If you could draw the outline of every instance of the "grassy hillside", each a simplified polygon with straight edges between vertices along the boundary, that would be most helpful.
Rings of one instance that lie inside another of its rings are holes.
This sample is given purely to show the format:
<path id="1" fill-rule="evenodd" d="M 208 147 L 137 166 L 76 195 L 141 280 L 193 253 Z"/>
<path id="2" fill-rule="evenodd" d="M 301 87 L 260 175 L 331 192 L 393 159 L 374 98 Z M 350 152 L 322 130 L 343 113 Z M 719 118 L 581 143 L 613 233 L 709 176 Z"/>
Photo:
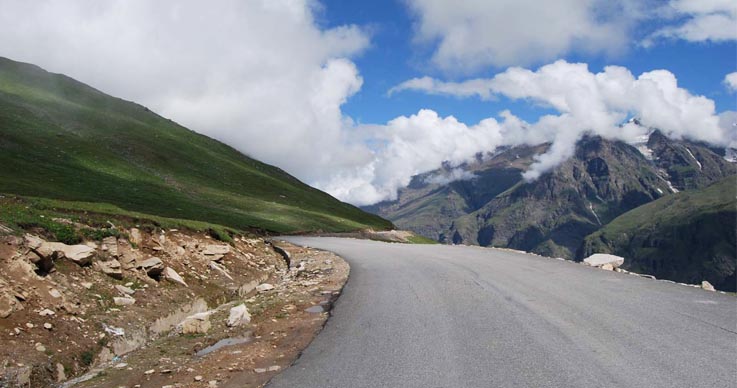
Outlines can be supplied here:
<path id="1" fill-rule="evenodd" d="M 652 274 L 657 277 L 690 283 L 699 283 L 703 280 L 707 280 L 722 290 L 735 291 L 736 284 L 735 271 L 737 267 L 737 176 L 730 176 L 704 189 L 689 191 L 667 196 L 624 213 L 600 230 L 588 236 L 580 253 L 580 258 L 596 252 L 613 253 L 626 258 L 625 267 L 637 272 Z"/>
<path id="2" fill-rule="evenodd" d="M 62 200 L 111 204 L 100 208 L 131 211 L 172 218 L 204 221 L 238 229 L 257 228 L 280 233 L 314 230 L 345 231 L 366 228 L 382 229 L 391 227 L 391 223 L 338 200 L 299 181 L 278 168 L 253 160 L 224 144 L 189 130 L 136 104 L 112 97 L 65 76 L 49 73 L 35 66 L 0 58 L 0 192 Z"/>

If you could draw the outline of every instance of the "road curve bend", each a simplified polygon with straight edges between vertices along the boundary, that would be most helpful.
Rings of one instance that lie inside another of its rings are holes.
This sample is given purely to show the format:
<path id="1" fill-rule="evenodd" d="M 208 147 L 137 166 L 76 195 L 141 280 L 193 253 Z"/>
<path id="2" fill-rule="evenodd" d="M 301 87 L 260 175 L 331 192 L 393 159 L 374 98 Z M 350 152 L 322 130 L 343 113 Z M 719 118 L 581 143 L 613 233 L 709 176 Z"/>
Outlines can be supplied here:
<path id="1" fill-rule="evenodd" d="M 546 258 L 503 250 L 458 246 L 393 244 L 353 239 L 288 237 L 292 243 L 333 251 L 351 264 L 351 276 L 324 329 L 291 367 L 275 377 L 266 387 L 362 388 L 545 387 L 737 387 L 737 297 Z"/>

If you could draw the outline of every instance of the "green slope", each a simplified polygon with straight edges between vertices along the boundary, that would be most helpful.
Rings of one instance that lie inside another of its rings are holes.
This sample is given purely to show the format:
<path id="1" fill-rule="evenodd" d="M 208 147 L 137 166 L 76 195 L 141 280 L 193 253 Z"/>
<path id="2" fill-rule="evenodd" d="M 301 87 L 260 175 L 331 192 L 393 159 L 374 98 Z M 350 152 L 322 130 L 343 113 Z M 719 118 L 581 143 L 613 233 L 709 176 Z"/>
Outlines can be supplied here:
<path id="1" fill-rule="evenodd" d="M 0 58 L 0 192 L 73 201 L 109 203 L 122 209 L 166 217 L 204 221 L 238 229 L 257 228 L 280 233 L 317 230 L 344 231 L 366 228 L 383 229 L 391 227 L 390 222 L 345 203 L 306 185 L 279 169 L 247 157 L 227 145 L 191 131 L 136 104 L 112 97 L 63 75 L 49 73 L 35 66 Z"/>
<path id="2" fill-rule="evenodd" d="M 658 277 L 692 284 L 707 280 L 722 290 L 735 291 L 736 284 L 735 271 L 737 267 L 737 176 L 730 176 L 708 187 L 667 196 L 636 208 L 618 217 L 603 228 L 587 237 L 580 253 L 581 258 L 597 252 L 612 253 L 626 258 L 625 267 L 636 272 L 652 274 Z"/>

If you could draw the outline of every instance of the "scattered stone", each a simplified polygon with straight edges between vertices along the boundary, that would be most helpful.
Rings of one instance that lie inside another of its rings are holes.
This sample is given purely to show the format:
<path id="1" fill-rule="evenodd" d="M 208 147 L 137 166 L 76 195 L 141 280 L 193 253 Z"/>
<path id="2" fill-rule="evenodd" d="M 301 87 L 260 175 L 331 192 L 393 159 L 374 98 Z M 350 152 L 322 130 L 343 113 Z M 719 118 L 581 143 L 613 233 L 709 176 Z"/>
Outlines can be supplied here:
<path id="1" fill-rule="evenodd" d="M 203 376 L 199 375 L 198 375 L 194 377 L 194 381 L 197 381 L 198 382 L 203 380 Z"/>
<path id="2" fill-rule="evenodd" d="M 173 283 L 181 285 L 185 287 L 188 287 L 187 283 L 183 280 L 183 279 L 175 270 L 170 267 L 167 267 L 163 269 L 162 275 L 164 279 Z"/>
<path id="3" fill-rule="evenodd" d="M 107 252 L 110 256 L 114 257 L 118 257 L 119 255 L 117 238 L 114 236 L 109 236 L 102 239 L 102 245 L 101 249 Z"/>
<path id="4" fill-rule="evenodd" d="M 122 280 L 123 276 L 120 262 L 115 259 L 107 261 L 96 261 L 95 264 L 103 273 L 113 278 L 118 280 Z"/>
<path id="5" fill-rule="evenodd" d="M 259 374 L 264 373 L 268 370 L 264 368 L 256 368 L 255 367 L 254 372 Z"/>
<path id="6" fill-rule="evenodd" d="M 46 350 L 45 346 L 44 345 L 40 343 L 36 343 L 35 345 L 35 349 L 40 352 L 45 352 Z"/>
<path id="7" fill-rule="evenodd" d="M 53 310 L 47 309 L 46 308 L 39 311 L 39 315 L 42 316 L 51 316 L 55 315 L 55 312 Z"/>
<path id="8" fill-rule="evenodd" d="M 272 366 L 271 365 L 268 369 L 268 371 L 272 372 L 277 371 L 278 371 L 282 368 L 280 366 L 276 365 Z"/>
<path id="9" fill-rule="evenodd" d="M 617 256 L 609 254 L 604 254 L 598 253 L 590 256 L 584 259 L 583 262 L 589 266 L 600 267 L 606 264 L 611 264 L 612 268 L 616 268 L 620 266 L 624 263 L 624 258 Z"/>
<path id="10" fill-rule="evenodd" d="M 52 324 L 47 322 L 48 323 L 44 323 L 43 326 L 45 329 L 50 330 L 54 327 L 53 326 Z"/>
<path id="11" fill-rule="evenodd" d="M 128 297 L 114 297 L 113 300 L 115 305 L 120 306 L 127 306 L 135 304 L 136 300 L 134 298 Z"/>
<path id="12" fill-rule="evenodd" d="M 202 312 L 187 317 L 178 325 L 181 329 L 181 334 L 202 334 L 207 333 L 211 326 L 209 319 L 211 312 Z"/>
<path id="13" fill-rule="evenodd" d="M 119 369 L 123 369 L 127 367 L 129 365 L 126 363 L 122 362 L 115 365 L 114 364 L 114 368 Z"/>
<path id="14" fill-rule="evenodd" d="M 274 289 L 275 287 L 272 285 L 268 283 L 262 283 L 256 287 L 256 291 L 261 292 L 269 291 Z"/>
<path id="15" fill-rule="evenodd" d="M 614 267 L 609 263 L 602 265 L 600 268 L 604 270 L 613 271 L 614 269 Z"/>
<path id="16" fill-rule="evenodd" d="M 135 228 L 131 228 L 129 232 L 129 241 L 133 244 L 138 245 L 140 246 L 142 242 L 142 235 L 139 229 Z"/>
<path id="17" fill-rule="evenodd" d="M 124 295 L 133 295 L 135 292 L 136 291 L 128 287 L 121 285 L 115 285 L 114 288 L 118 291 Z"/>
<path id="18" fill-rule="evenodd" d="M 228 245 L 222 245 L 208 244 L 205 248 L 203 252 L 204 255 L 212 256 L 215 255 L 225 255 L 229 253 L 230 251 L 230 246 Z"/>
<path id="19" fill-rule="evenodd" d="M 704 280 L 701 284 L 701 288 L 708 291 L 716 291 L 712 284 L 711 285 L 708 281 Z"/>
<path id="20" fill-rule="evenodd" d="M 62 297 L 62 294 L 56 289 L 50 289 L 49 291 L 49 295 L 52 297 L 57 299 Z"/>
<path id="21" fill-rule="evenodd" d="M 137 268 L 143 269 L 149 277 L 156 277 L 160 276 L 164 269 L 163 262 L 158 257 L 152 257 L 138 264 Z"/>
<path id="22" fill-rule="evenodd" d="M 15 297 L 9 294 L 5 293 L 0 293 L 0 318 L 7 318 L 14 312 L 22 309 L 22 307 Z"/>
<path id="23" fill-rule="evenodd" d="M 248 324 L 251 320 L 251 317 L 245 304 L 242 304 L 237 306 L 230 309 L 229 317 L 227 322 L 227 326 L 231 327 L 235 327 Z"/>
<path id="24" fill-rule="evenodd" d="M 88 282 L 83 282 L 81 283 L 80 283 L 82 287 L 85 287 L 83 288 L 90 290 L 93 284 L 94 283 Z"/>
<path id="25" fill-rule="evenodd" d="M 66 380 L 67 379 L 64 366 L 60 363 L 56 363 L 55 368 L 56 366 L 56 381 L 58 382 L 62 382 Z"/>
<path id="26" fill-rule="evenodd" d="M 153 369 L 151 369 L 144 372 L 145 375 L 150 375 L 156 372 L 155 371 L 154 369 Z"/>
<path id="27" fill-rule="evenodd" d="M 211 261 L 208 266 L 212 269 L 218 272 L 224 276 L 231 280 L 233 280 L 232 276 L 228 273 L 227 269 L 226 269 L 221 265 L 215 262 L 216 261 Z"/>
<path id="28" fill-rule="evenodd" d="M 29 322 L 25 324 L 26 327 L 30 329 L 34 328 L 35 327 L 34 324 L 33 324 Z"/>

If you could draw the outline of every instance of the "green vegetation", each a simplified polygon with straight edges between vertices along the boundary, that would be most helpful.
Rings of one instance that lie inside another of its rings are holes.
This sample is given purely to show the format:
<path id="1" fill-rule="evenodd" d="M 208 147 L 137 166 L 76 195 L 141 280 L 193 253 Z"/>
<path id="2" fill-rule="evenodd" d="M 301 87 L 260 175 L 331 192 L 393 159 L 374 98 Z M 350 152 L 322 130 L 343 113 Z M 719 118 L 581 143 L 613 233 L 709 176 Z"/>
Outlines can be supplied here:
<path id="1" fill-rule="evenodd" d="M 218 225 L 210 231 L 214 237 L 227 241 L 230 237 L 227 228 L 238 231 L 256 229 L 279 233 L 306 231 L 348 231 L 367 228 L 382 229 L 392 228 L 390 222 L 339 201 L 325 193 L 304 184 L 278 168 L 251 159 L 222 143 L 191 131 L 136 104 L 112 97 L 65 76 L 49 73 L 35 66 L 0 58 L 0 192 L 28 197 L 35 206 L 156 220 L 160 225 L 193 223 L 196 229 L 210 229 L 211 224 Z M 61 239 L 73 241 L 66 226 L 35 219 L 36 223 Z M 52 203 L 41 198 L 59 200 Z M 25 217 L 16 211 L 16 217 Z"/>
<path id="2" fill-rule="evenodd" d="M 624 213 L 598 231 L 586 237 L 581 257 L 598 252 L 611 253 L 625 257 L 625 266 L 631 270 L 681 282 L 696 283 L 707 280 L 721 290 L 734 291 L 736 286 L 735 273 L 737 266 L 737 198 L 737 176 L 731 176 L 703 189 L 689 191 L 667 196 Z"/>
<path id="3" fill-rule="evenodd" d="M 422 236 L 418 235 L 414 235 L 407 238 L 408 242 L 412 244 L 439 244 L 439 242 L 435 240 Z"/>

